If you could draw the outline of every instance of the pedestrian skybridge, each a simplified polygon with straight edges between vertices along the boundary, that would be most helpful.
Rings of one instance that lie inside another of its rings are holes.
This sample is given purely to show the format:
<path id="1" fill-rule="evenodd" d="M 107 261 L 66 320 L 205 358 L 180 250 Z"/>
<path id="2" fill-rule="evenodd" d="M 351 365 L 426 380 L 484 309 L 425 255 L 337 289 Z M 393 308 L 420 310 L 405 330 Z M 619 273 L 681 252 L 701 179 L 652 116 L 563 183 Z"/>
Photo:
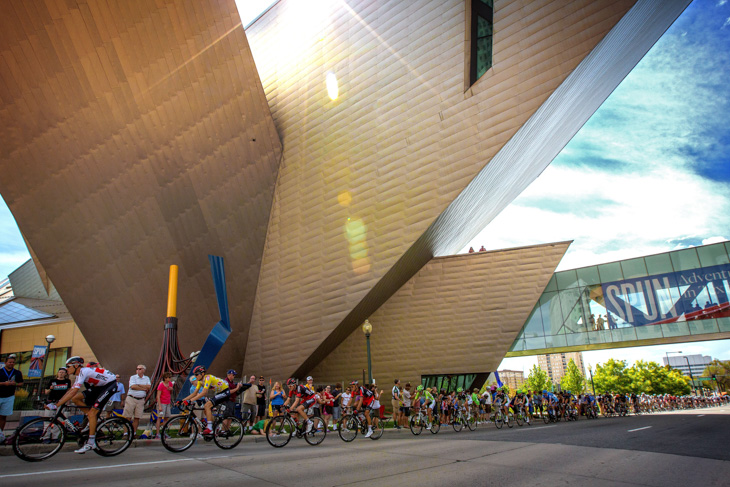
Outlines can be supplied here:
<path id="1" fill-rule="evenodd" d="M 560 272 L 554 274 L 508 353 L 506 357 L 573 351 L 603 349 L 730 338 L 730 241 Z"/>

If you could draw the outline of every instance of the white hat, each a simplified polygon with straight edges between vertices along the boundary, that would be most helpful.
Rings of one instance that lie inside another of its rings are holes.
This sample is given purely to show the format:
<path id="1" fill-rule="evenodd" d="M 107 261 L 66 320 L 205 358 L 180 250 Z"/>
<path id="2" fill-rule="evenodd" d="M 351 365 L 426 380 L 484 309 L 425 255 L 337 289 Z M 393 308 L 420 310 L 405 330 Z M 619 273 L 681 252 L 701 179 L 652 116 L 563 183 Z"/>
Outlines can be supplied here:
<path id="1" fill-rule="evenodd" d="M 313 377 L 312 376 L 308 376 L 306 379 L 307 381 L 312 380 L 313 380 Z"/>

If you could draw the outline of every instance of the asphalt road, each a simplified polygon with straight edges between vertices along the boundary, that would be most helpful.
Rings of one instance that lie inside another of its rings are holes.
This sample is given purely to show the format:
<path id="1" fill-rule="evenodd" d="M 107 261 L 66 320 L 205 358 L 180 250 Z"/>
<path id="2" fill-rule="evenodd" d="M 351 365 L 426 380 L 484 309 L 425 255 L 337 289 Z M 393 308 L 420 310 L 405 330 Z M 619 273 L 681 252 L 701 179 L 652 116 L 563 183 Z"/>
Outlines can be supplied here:
<path id="1" fill-rule="evenodd" d="M 247 437 L 235 450 L 223 451 L 211 444 L 197 444 L 184 454 L 172 454 L 154 442 L 140 442 L 119 457 L 103 458 L 90 452 L 82 456 L 65 451 L 42 463 L 27 463 L 16 458 L 3 446 L 0 458 L 0 483 L 3 487 L 37 485 L 49 482 L 89 486 L 172 485 L 332 486 L 349 485 L 385 486 L 398 485 L 476 486 L 497 484 L 524 485 L 640 485 L 663 486 L 681 485 L 730 486 L 730 407 L 588 421 L 496 429 L 493 425 L 481 426 L 474 432 L 464 431 L 457 433 L 445 426 L 437 436 L 426 432 L 416 438 L 408 431 L 388 431 L 378 442 L 359 437 L 348 445 L 331 432 L 321 446 L 312 447 L 296 437 L 283 449 L 274 449 L 260 438 Z"/>

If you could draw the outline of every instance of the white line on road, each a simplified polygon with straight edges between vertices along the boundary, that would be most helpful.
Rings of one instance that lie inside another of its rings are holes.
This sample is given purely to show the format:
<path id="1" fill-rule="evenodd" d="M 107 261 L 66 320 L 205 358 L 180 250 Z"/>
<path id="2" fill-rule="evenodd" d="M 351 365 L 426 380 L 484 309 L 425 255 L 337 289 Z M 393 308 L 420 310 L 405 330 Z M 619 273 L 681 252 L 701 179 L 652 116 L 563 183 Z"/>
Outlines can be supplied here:
<path id="1" fill-rule="evenodd" d="M 635 428 L 637 429 L 626 430 L 629 432 L 633 432 L 648 429 L 653 427 L 651 426 L 645 426 L 647 427 Z"/>
<path id="2" fill-rule="evenodd" d="M 184 459 L 166 460 L 150 462 L 133 463 L 125 464 L 90 467 L 84 467 L 83 470 L 89 470 L 113 468 L 128 467 L 133 466 L 150 465 L 168 463 L 186 461 L 190 460 L 190 458 L 186 458 Z M 35 475 L 78 471 L 77 467 L 70 469 L 51 470 L 38 472 L 31 472 L 16 474 L 0 475 L 0 478 L 5 478 Z"/>
<path id="3" fill-rule="evenodd" d="M 529 427 L 526 429 L 520 429 L 514 431 L 532 431 L 540 429 L 551 428 L 557 426 L 555 425 L 552 425 L 548 426 L 533 427 Z"/>
<path id="4" fill-rule="evenodd" d="M 700 415 L 696 416 L 698 417 L 702 417 L 706 415 L 702 414 Z"/>

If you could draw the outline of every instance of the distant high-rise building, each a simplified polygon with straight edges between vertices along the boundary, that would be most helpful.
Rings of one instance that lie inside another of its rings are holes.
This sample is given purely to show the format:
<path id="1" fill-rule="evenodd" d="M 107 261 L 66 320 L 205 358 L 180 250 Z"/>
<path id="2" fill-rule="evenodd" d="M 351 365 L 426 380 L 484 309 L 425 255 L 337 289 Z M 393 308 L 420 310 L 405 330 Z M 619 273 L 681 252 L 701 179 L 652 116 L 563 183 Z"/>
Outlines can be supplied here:
<path id="1" fill-rule="evenodd" d="M 671 368 L 679 370 L 683 375 L 690 376 L 690 369 L 693 377 L 701 377 L 706 367 L 712 362 L 712 358 L 709 356 L 705 356 L 698 354 L 694 355 L 675 355 L 663 358 L 664 366 L 669 365 Z"/>
<path id="2" fill-rule="evenodd" d="M 500 380 L 509 387 L 511 391 L 521 388 L 524 384 L 526 380 L 523 371 L 505 370 L 499 370 L 498 372 Z"/>
<path id="3" fill-rule="evenodd" d="M 538 363 L 540 368 L 547 373 L 550 380 L 554 383 L 559 384 L 562 378 L 565 374 L 570 361 L 572 358 L 583 375 L 585 376 L 585 369 L 582 354 L 582 352 L 565 352 L 567 353 L 562 353 L 543 355 L 538 355 Z"/>

